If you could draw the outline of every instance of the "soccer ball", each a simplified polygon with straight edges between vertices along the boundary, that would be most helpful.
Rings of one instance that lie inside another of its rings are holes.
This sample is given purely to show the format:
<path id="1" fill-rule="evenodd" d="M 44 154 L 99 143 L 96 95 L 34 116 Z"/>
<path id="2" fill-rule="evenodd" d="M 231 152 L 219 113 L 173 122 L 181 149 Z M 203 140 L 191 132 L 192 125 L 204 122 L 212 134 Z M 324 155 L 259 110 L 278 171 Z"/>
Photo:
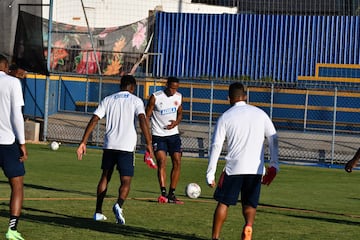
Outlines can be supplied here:
<path id="1" fill-rule="evenodd" d="M 186 196 L 188 196 L 190 198 L 194 199 L 199 197 L 201 193 L 201 189 L 199 185 L 196 183 L 189 183 L 186 187 L 185 192 Z"/>
<path id="2" fill-rule="evenodd" d="M 54 150 L 55 151 L 59 149 L 59 145 L 61 144 L 55 141 L 53 141 L 50 146 L 51 150 Z"/>

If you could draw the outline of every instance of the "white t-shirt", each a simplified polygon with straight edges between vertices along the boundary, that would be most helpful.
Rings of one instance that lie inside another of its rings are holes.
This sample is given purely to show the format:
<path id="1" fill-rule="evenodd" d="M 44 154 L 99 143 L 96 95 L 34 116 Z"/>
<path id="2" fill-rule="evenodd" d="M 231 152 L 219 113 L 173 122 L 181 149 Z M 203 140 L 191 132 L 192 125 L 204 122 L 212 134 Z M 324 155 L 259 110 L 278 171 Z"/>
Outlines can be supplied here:
<path id="1" fill-rule="evenodd" d="M 141 114 L 145 114 L 144 104 L 142 100 L 138 97 L 134 95 L 127 91 L 121 91 L 111 95 L 104 98 L 101 102 L 98 107 L 94 112 L 100 119 L 106 116 L 106 131 L 104 139 L 104 149 L 111 149 L 132 152 L 135 150 L 137 140 L 137 136 L 135 124 L 135 117 Z"/>
<path id="2" fill-rule="evenodd" d="M 4 72 L 0 71 L 0 133 L 0 144 L 11 144 L 15 142 L 16 137 L 20 143 L 25 143 L 24 124 L 24 120 L 22 115 L 21 108 L 24 104 L 21 84 L 19 79 L 8 75 Z"/>
<path id="3" fill-rule="evenodd" d="M 177 117 L 177 109 L 181 106 L 182 102 L 182 97 L 181 93 L 177 92 L 171 96 L 167 96 L 163 90 L 152 93 L 155 98 L 155 104 L 152 115 L 151 119 L 152 127 L 152 135 L 159 136 L 171 136 L 179 133 L 178 126 L 168 130 L 166 126 L 170 124 L 170 120 L 176 121 Z"/>
<path id="4" fill-rule="evenodd" d="M 271 120 L 265 112 L 261 109 L 241 101 L 237 103 L 225 112 L 223 114 L 218 120 L 213 137 L 207 172 L 207 177 L 208 183 L 211 183 L 215 178 L 216 167 L 222 148 L 225 138 L 227 139 L 227 150 L 225 170 L 228 175 L 251 174 L 263 174 L 264 168 L 264 160 L 263 145 L 265 137 L 269 138 L 274 135 L 276 135 L 276 130 Z M 278 159 L 273 159 L 277 163 Z"/>

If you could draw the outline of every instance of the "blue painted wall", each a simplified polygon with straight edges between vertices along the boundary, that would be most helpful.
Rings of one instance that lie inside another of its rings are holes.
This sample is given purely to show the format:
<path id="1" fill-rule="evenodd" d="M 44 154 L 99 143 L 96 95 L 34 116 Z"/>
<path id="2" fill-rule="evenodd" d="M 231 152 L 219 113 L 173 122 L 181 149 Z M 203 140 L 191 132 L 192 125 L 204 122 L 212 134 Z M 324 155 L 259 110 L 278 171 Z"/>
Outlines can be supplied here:
<path id="1" fill-rule="evenodd" d="M 268 78 L 284 82 L 296 82 L 298 75 L 310 76 L 314 75 L 315 63 L 360 64 L 360 16 L 307 16 L 236 14 L 206 14 L 170 13 L 158 12 L 156 16 L 155 39 L 153 52 L 161 53 L 162 57 L 155 57 L 153 72 L 155 76 L 160 76 L 158 65 L 163 63 L 163 76 L 199 77 L 213 77 L 217 78 L 247 76 L 254 80 Z"/>
<path id="2" fill-rule="evenodd" d="M 23 80 L 23 92 L 25 104 L 24 111 L 23 109 L 25 115 L 33 118 L 38 117 L 44 118 L 45 108 L 45 98 L 46 80 L 45 76 L 42 76 L 29 74 L 27 78 Z M 58 100 L 57 102 L 58 96 L 58 86 L 57 81 L 50 80 L 49 89 L 49 103 L 48 107 L 49 115 L 57 113 L 58 109 L 57 108 Z"/>
<path id="3" fill-rule="evenodd" d="M 257 105 L 270 115 L 270 113 L 275 121 L 275 125 L 279 128 L 302 129 L 305 116 L 304 106 L 306 103 L 305 90 L 283 89 L 275 89 L 273 97 L 274 107 L 272 113 L 270 111 L 271 97 L 271 89 L 263 87 L 249 87 L 249 98 L 250 104 Z M 227 98 L 227 85 L 216 83 L 212 93 L 208 86 L 197 85 L 190 91 L 190 82 L 182 82 L 179 90 L 183 95 L 186 100 L 183 104 L 184 114 L 184 120 L 188 120 L 208 122 L 210 119 L 210 110 L 212 108 L 213 117 L 212 121 L 216 121 L 218 116 L 230 107 Z M 50 91 L 49 116 L 59 111 L 84 112 L 85 108 L 77 106 L 76 102 L 86 100 L 87 88 L 88 86 L 88 102 L 98 102 L 98 96 L 99 84 L 85 79 L 72 79 L 61 80 L 53 76 L 50 82 Z M 319 91 L 311 90 L 308 99 L 309 108 L 307 115 L 308 127 L 332 129 L 331 124 L 334 118 L 333 107 L 335 94 L 333 90 L 324 91 Z M 353 130 L 360 131 L 360 125 L 354 126 L 359 123 L 360 115 L 360 93 L 347 93 L 339 92 L 337 99 L 337 110 L 336 121 L 340 123 L 336 128 L 340 130 Z M 32 78 L 28 77 L 25 82 L 24 92 L 25 104 L 24 112 L 26 116 L 44 118 L 45 101 L 45 78 L 37 78 L 36 76 Z M 152 84 L 148 84 L 138 81 L 138 95 L 146 102 L 147 98 L 147 94 L 152 93 L 155 89 Z M 115 81 L 104 81 L 102 87 L 103 91 L 102 98 L 119 90 L 119 83 Z M 326 123 L 322 124 L 312 124 L 311 121 L 321 121 Z M 213 94 L 214 102 L 211 108 L 210 103 L 211 94 Z M 88 112 L 91 113 L 95 107 L 88 107 Z M 190 105 L 191 92 L 194 101 Z M 164 87 L 157 85 L 156 90 L 162 89 Z M 190 120 L 190 110 L 194 111 Z M 298 109 L 301 104 L 302 109 Z"/>

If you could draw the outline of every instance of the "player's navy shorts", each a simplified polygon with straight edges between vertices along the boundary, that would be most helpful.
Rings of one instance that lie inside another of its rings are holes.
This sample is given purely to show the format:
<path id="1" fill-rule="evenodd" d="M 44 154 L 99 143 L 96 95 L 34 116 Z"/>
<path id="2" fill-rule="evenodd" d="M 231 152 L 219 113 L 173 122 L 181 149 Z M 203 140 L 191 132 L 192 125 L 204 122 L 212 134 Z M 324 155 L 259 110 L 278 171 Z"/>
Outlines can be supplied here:
<path id="1" fill-rule="evenodd" d="M 182 152 L 181 145 L 181 139 L 179 134 L 175 134 L 177 135 L 165 136 L 152 136 L 153 148 L 154 152 L 159 151 L 163 151 L 167 152 L 171 155 L 177 152 L 181 153 Z"/>
<path id="2" fill-rule="evenodd" d="M 18 143 L 14 143 L 10 145 L 0 145 L 0 165 L 3 170 L 4 173 L 7 178 L 11 178 L 25 175 L 25 170 L 24 163 L 19 161 L 21 154 L 21 152 Z"/>
<path id="3" fill-rule="evenodd" d="M 103 151 L 102 162 L 101 168 L 104 170 L 113 170 L 115 166 L 116 165 L 117 165 L 117 169 L 119 172 L 121 176 L 134 176 L 134 163 L 135 165 L 134 157 L 134 153 L 132 152 L 108 149 L 104 149 Z"/>
<path id="4" fill-rule="evenodd" d="M 249 205 L 255 208 L 257 207 L 259 199 L 261 186 L 261 175 L 254 174 L 242 175 L 227 175 L 224 171 L 221 175 L 216 189 L 214 193 L 214 199 L 226 205 L 236 205 L 239 198 L 240 191 L 241 193 L 241 199 L 242 205 Z"/>

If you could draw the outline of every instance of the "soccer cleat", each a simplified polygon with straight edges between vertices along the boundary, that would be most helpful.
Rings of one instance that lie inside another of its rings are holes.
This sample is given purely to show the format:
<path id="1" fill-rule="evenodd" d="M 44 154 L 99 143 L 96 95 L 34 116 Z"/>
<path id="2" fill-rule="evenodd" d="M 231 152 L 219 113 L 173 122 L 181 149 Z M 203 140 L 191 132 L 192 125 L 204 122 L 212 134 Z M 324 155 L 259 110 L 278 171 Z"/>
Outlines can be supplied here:
<path id="1" fill-rule="evenodd" d="M 147 150 L 144 155 L 144 161 L 148 166 L 150 168 L 157 169 L 157 165 L 156 165 L 151 157 L 150 153 Z"/>
<path id="2" fill-rule="evenodd" d="M 118 203 L 116 203 L 115 205 L 114 203 L 113 210 L 116 220 L 116 223 L 119 224 L 124 225 L 125 223 L 125 219 L 123 213 L 123 209 L 121 208 L 120 207 Z"/>
<path id="3" fill-rule="evenodd" d="M 242 233 L 242 240 L 251 240 L 252 238 L 252 227 L 250 226 L 245 226 Z"/>
<path id="4" fill-rule="evenodd" d="M 173 196 L 168 196 L 167 200 L 168 198 L 168 203 L 179 204 L 184 204 L 184 202 L 178 199 L 177 199 L 175 195 L 171 195 Z"/>
<path id="5" fill-rule="evenodd" d="M 11 240 L 25 240 L 18 231 L 14 230 L 12 230 L 9 228 L 7 233 L 6 234 L 6 239 Z"/>
<path id="6" fill-rule="evenodd" d="M 168 203 L 168 198 L 162 195 L 158 197 L 158 203 Z"/>
<path id="7" fill-rule="evenodd" d="M 101 213 L 95 213 L 93 217 L 94 220 L 97 221 L 103 221 L 107 220 L 107 217 Z"/>

